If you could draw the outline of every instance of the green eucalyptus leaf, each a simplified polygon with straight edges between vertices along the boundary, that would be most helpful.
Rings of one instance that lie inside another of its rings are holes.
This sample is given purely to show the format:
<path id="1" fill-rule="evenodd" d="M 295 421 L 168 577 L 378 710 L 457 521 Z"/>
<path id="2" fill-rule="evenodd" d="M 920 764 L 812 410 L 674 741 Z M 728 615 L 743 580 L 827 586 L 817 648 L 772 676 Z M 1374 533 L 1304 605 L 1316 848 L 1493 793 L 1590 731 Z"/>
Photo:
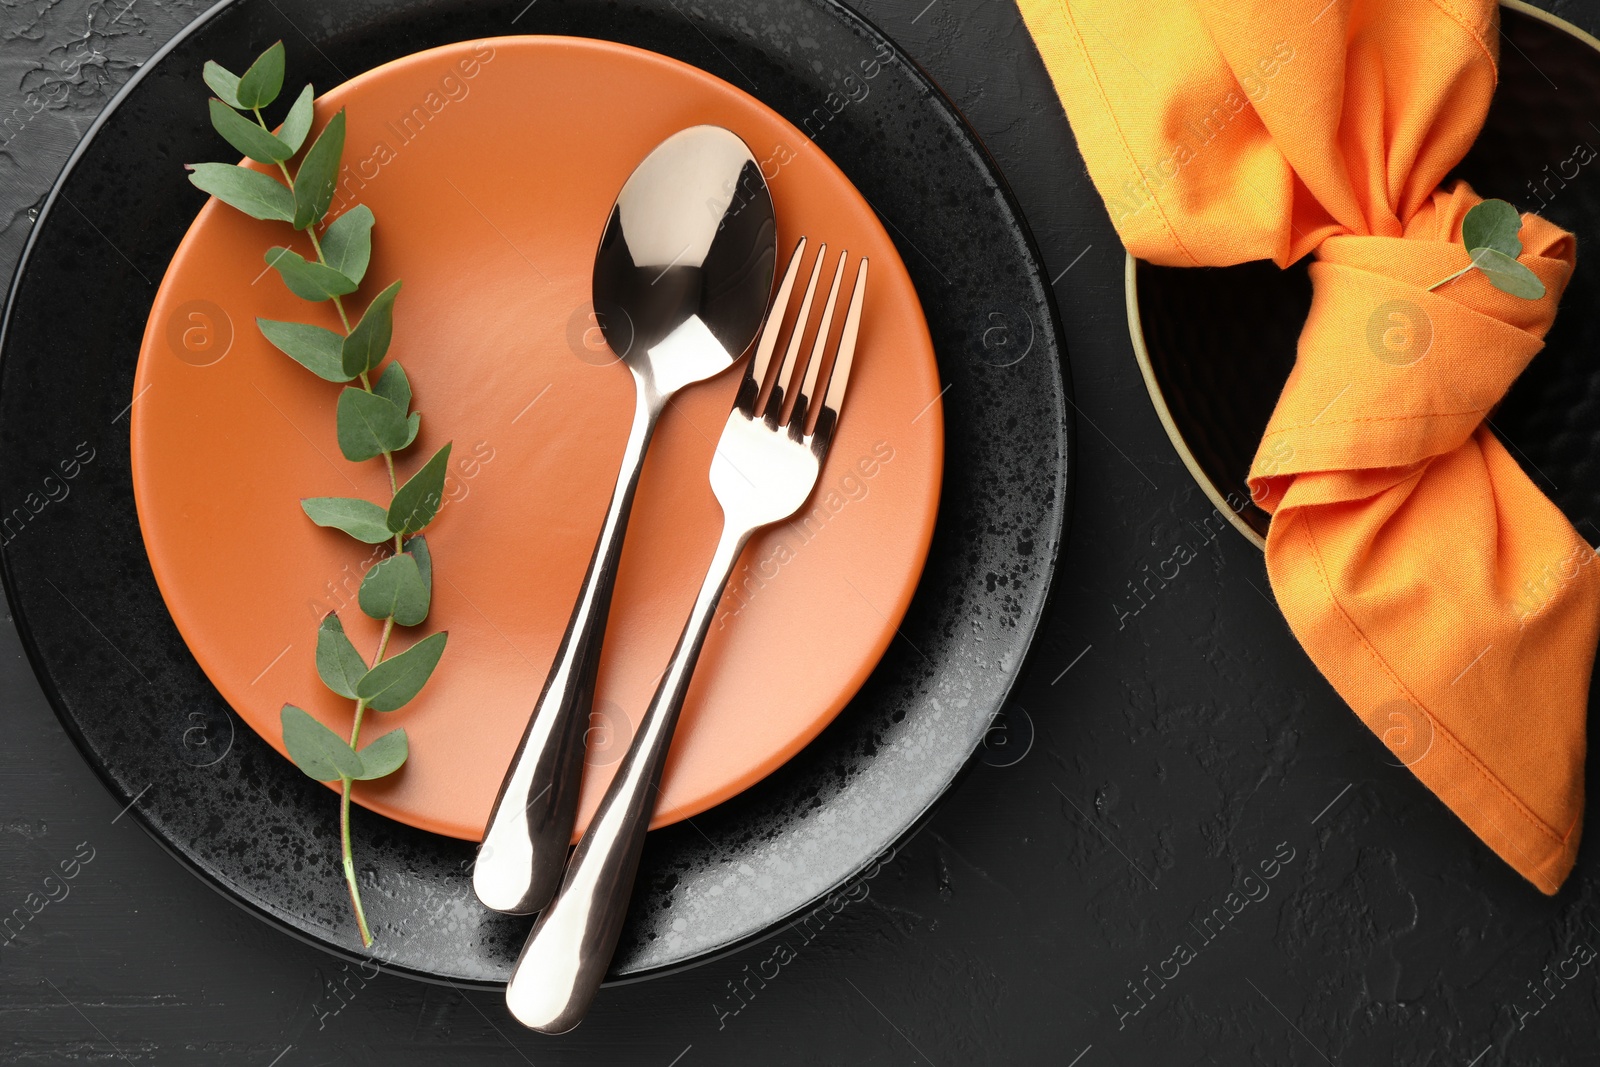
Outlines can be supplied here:
<path id="1" fill-rule="evenodd" d="M 329 121 L 308 150 L 297 171 L 294 182 L 295 212 L 293 221 L 297 229 L 306 229 L 322 219 L 332 201 L 338 179 L 345 136 L 345 112 L 342 108 Z"/>
<path id="2" fill-rule="evenodd" d="M 363 773 L 359 776 L 359 780 L 374 780 L 391 774 L 403 765 L 408 755 L 408 741 L 404 728 L 399 728 L 381 736 L 361 750 L 359 754 L 363 765 Z"/>
<path id="3" fill-rule="evenodd" d="M 1495 249 L 1486 247 L 1477 249 L 1473 254 L 1475 264 L 1495 287 L 1511 295 L 1532 300 L 1540 299 L 1546 294 L 1545 286 L 1533 271 L 1516 260 Z"/>
<path id="4" fill-rule="evenodd" d="M 358 387 L 350 386 L 342 390 L 337 406 L 336 423 L 338 443 L 345 458 L 357 463 L 403 447 L 410 441 L 409 419 L 388 400 Z"/>
<path id="5" fill-rule="evenodd" d="M 341 382 L 351 380 L 343 371 L 342 352 L 344 336 L 334 331 L 308 324 L 269 320 L 257 318 L 258 328 L 270 343 L 320 377 L 330 381 Z"/>
<path id="6" fill-rule="evenodd" d="M 287 187 L 265 174 L 235 164 L 203 163 L 189 166 L 191 183 L 210 195 L 256 219 L 270 221 L 293 221 L 295 213 L 294 195 Z"/>
<path id="7" fill-rule="evenodd" d="M 403 540 L 403 551 L 410 553 L 416 561 L 419 572 L 425 586 L 431 598 L 432 580 L 431 554 L 424 536 L 419 534 Z"/>
<path id="8" fill-rule="evenodd" d="M 298 152 L 303 145 L 312 123 L 314 112 L 314 94 L 312 86 L 308 84 L 303 89 L 289 109 L 277 134 L 278 138 L 289 147 L 291 155 Z"/>
<path id="9" fill-rule="evenodd" d="M 413 412 L 407 417 L 407 434 L 401 445 L 390 451 L 397 452 L 402 451 L 414 442 L 419 433 L 421 414 Z"/>
<path id="10" fill-rule="evenodd" d="M 289 289 L 303 299 L 314 301 L 326 300 L 354 292 L 358 284 L 339 272 L 321 263 L 309 261 L 294 251 L 280 246 L 274 246 L 265 255 L 266 262 L 278 272 Z"/>
<path id="11" fill-rule="evenodd" d="M 285 48 L 280 39 L 259 56 L 238 80 L 235 94 L 239 106 L 244 109 L 259 109 L 269 106 L 281 92 L 285 69 Z"/>
<path id="12" fill-rule="evenodd" d="M 1462 227 L 1462 242 L 1475 258 L 1477 250 L 1484 248 L 1493 249 L 1513 259 L 1519 256 L 1523 247 L 1518 235 L 1521 227 L 1520 215 L 1512 205 L 1503 200 L 1489 199 L 1474 206 L 1464 217 Z"/>
<path id="13" fill-rule="evenodd" d="M 344 213 L 329 225 L 321 240 L 323 257 L 327 264 L 357 283 L 363 279 L 369 263 L 371 250 L 371 231 L 375 221 L 373 214 L 365 205 L 357 205 Z"/>
<path id="14" fill-rule="evenodd" d="M 213 98 L 209 104 L 211 122 L 215 130 L 237 150 L 249 158 L 265 164 L 273 164 L 290 158 L 294 151 L 279 138 L 248 119 L 219 99 Z"/>
<path id="15" fill-rule="evenodd" d="M 407 551 L 383 560 L 368 570 L 360 586 L 358 598 L 362 611 L 372 618 L 382 620 L 392 617 L 399 626 L 415 626 L 425 620 L 429 611 L 430 589 L 414 556 Z"/>
<path id="16" fill-rule="evenodd" d="M 377 544 L 390 539 L 394 535 L 386 526 L 386 511 L 380 506 L 358 498 L 333 497 L 303 498 L 300 505 L 311 520 L 320 526 L 338 529 L 367 544 Z"/>
<path id="17" fill-rule="evenodd" d="M 428 636 L 403 652 L 375 666 L 363 679 L 358 689 L 359 696 L 367 701 L 367 706 L 381 712 L 397 710 L 416 696 L 433 672 L 445 647 L 448 633 L 443 631 Z"/>
<path id="18" fill-rule="evenodd" d="M 448 443 L 437 452 L 409 479 L 396 492 L 387 513 L 387 524 L 390 531 L 397 534 L 408 535 L 420 531 L 431 522 L 442 505 L 444 487 L 452 444 Z"/>
<path id="19" fill-rule="evenodd" d="M 374 392 L 386 398 L 402 411 L 409 411 L 412 395 L 412 391 L 407 374 L 398 362 L 392 362 L 385 370 L 373 387 Z"/>
<path id="20" fill-rule="evenodd" d="M 368 372 L 382 362 L 388 350 L 392 338 L 393 324 L 393 305 L 403 282 L 397 280 L 374 297 L 361 318 L 344 342 L 343 363 L 346 373 L 354 376 Z"/>
<path id="21" fill-rule="evenodd" d="M 300 708 L 286 703 L 280 713 L 284 742 L 291 759 L 305 774 L 319 781 L 330 781 L 345 778 L 359 778 L 364 770 L 361 759 L 345 740 Z"/>
<path id="22" fill-rule="evenodd" d="M 203 70 L 203 77 L 208 87 L 227 105 L 234 108 L 242 107 L 237 95 L 240 78 L 214 61 L 206 61 Z"/>
<path id="23" fill-rule="evenodd" d="M 356 687 L 368 668 L 365 661 L 347 636 L 336 613 L 328 613 L 319 628 L 315 658 L 319 677 L 329 689 L 343 697 L 356 699 Z"/>

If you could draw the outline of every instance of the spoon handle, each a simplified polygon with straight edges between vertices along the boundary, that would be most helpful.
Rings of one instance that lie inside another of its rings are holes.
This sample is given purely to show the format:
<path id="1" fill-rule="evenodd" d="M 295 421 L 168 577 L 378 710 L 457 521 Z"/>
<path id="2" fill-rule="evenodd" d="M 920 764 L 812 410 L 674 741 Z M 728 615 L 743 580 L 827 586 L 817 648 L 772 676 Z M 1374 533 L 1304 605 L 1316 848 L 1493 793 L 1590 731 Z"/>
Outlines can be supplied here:
<path id="1" fill-rule="evenodd" d="M 580 1023 L 607 973 L 625 920 L 645 839 L 656 801 L 661 775 L 692 676 L 726 583 L 752 531 L 748 526 L 726 526 L 689 618 L 627 754 L 576 849 L 556 899 L 540 917 L 520 955 L 507 988 L 507 1007 L 523 1025 L 547 1033 L 564 1033 Z"/>
<path id="2" fill-rule="evenodd" d="M 614 492 L 576 603 L 542 691 L 497 797 L 473 870 L 475 894 L 487 908 L 511 914 L 530 914 L 541 910 L 554 895 L 566 862 L 580 789 L 585 745 L 602 645 L 626 526 L 645 456 L 665 399 L 642 375 L 634 374 L 638 401 Z"/>

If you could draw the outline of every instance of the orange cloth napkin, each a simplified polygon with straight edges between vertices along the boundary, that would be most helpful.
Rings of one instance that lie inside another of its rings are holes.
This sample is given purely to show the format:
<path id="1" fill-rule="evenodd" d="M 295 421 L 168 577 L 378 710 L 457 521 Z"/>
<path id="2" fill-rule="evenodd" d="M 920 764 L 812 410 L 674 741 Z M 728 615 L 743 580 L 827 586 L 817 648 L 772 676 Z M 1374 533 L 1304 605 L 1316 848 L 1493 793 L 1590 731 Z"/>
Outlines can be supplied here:
<path id="1" fill-rule="evenodd" d="M 1508 454 L 1483 420 L 1542 344 L 1574 262 L 1574 238 L 1545 220 L 1524 214 L 1521 259 L 1548 287 L 1540 301 L 1505 295 L 1476 270 L 1429 292 L 1429 286 L 1471 262 L 1459 239 L 1463 216 L 1480 198 L 1464 184 L 1438 185 L 1476 139 L 1497 81 L 1498 12 L 1493 0 L 1166 0 L 1019 0 L 1067 112 L 1092 177 L 1131 253 L 1153 262 L 1204 267 L 1268 258 L 1284 266 L 1313 253 L 1314 300 L 1292 372 L 1249 473 L 1257 501 L 1274 515 L 1267 541 L 1267 568 L 1281 611 L 1313 660 L 1368 727 L 1493 850 L 1545 893 L 1555 893 L 1573 865 L 1581 827 L 1587 694 L 1600 622 L 1600 571 L 1593 551 Z"/>

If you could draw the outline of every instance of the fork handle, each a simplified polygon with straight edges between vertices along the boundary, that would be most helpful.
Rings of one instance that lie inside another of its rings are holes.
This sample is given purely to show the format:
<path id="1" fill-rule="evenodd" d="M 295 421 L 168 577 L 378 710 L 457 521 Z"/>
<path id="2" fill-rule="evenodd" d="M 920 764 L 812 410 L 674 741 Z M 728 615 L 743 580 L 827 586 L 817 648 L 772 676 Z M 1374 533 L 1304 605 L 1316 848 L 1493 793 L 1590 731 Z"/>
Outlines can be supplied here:
<path id="1" fill-rule="evenodd" d="M 635 413 L 614 492 L 574 608 L 543 688 L 495 802 L 473 869 L 474 890 L 484 906 L 503 913 L 530 914 L 544 908 L 556 891 L 571 841 L 580 791 L 584 752 L 604 634 L 627 522 L 650 440 L 666 401 L 643 376 L 634 373 L 637 396 Z"/>
<path id="2" fill-rule="evenodd" d="M 514 1016 L 527 1027 L 550 1034 L 568 1032 L 582 1020 L 608 969 L 625 919 L 666 756 L 700 652 L 729 576 L 753 530 L 725 527 L 691 614 L 628 752 L 574 854 L 554 903 L 541 915 L 519 957 L 507 988 L 507 1005 Z"/>

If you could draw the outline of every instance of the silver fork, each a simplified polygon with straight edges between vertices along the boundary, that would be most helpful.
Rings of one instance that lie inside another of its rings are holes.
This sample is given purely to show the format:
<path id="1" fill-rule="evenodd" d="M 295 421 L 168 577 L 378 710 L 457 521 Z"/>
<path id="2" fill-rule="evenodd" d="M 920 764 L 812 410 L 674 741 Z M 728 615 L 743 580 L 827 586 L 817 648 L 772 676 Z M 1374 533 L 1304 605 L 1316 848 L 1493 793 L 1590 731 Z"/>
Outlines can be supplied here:
<path id="1" fill-rule="evenodd" d="M 811 494 L 830 446 L 854 356 L 867 282 L 867 259 L 860 260 L 835 358 L 825 379 L 822 370 L 848 254 L 841 254 L 806 364 L 797 366 L 827 248 L 820 247 L 790 337 L 765 405 L 758 407 L 806 247 L 803 237 L 793 254 L 711 462 L 710 482 L 724 514 L 724 529 L 688 621 L 627 754 L 572 857 L 555 900 L 537 922 L 517 962 L 507 990 L 508 1008 L 523 1025 L 547 1033 L 564 1033 L 581 1022 L 609 966 L 624 922 L 665 759 L 699 654 L 729 576 L 753 532 L 794 514 Z M 782 420 L 787 383 L 798 386 L 789 419 Z M 808 416 L 821 387 L 824 393 L 814 426 L 807 432 Z"/>

